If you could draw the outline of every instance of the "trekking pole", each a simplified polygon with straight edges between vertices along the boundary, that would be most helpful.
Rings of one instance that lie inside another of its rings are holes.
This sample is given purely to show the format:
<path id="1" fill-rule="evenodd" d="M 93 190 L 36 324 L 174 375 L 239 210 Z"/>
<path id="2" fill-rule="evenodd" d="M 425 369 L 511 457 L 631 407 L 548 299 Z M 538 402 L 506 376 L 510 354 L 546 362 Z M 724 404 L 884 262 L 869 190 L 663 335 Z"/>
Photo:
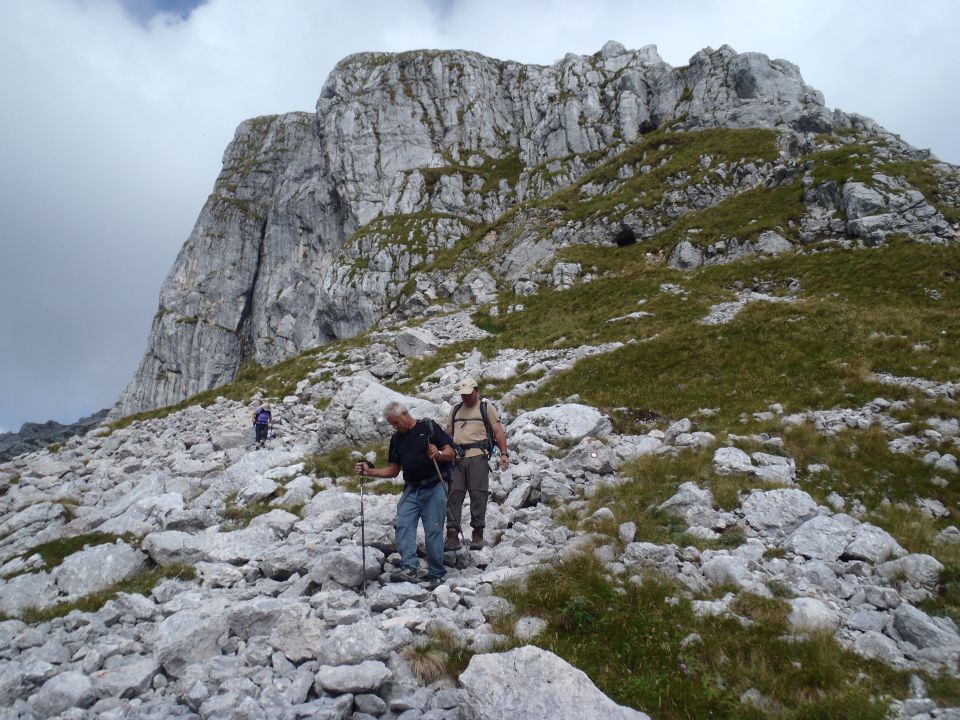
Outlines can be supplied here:
<path id="1" fill-rule="evenodd" d="M 361 582 L 363 596 L 366 597 L 366 583 L 365 540 L 365 527 L 364 504 L 364 485 L 365 473 L 361 469 L 360 476 L 360 507 L 361 529 L 362 566 L 362 584 Z M 371 466 L 368 461 L 364 461 L 367 466 Z"/>
<path id="2" fill-rule="evenodd" d="M 449 496 L 448 491 L 438 464 L 435 458 L 431 458 L 435 467 L 439 482 L 444 494 L 445 502 L 445 510 L 449 505 Z M 461 540 L 462 547 L 466 548 L 467 544 L 463 532 L 461 518 L 458 517 L 453 519 Z M 432 437 L 428 437 L 428 446 L 431 442 Z"/>

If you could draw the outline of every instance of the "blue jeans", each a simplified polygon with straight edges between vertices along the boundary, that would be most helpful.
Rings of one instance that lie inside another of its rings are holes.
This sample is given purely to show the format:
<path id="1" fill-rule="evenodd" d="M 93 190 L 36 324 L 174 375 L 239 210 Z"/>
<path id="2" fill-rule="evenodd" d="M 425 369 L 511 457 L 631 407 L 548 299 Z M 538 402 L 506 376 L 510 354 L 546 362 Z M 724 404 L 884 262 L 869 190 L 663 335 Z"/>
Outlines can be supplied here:
<path id="1" fill-rule="evenodd" d="M 428 574 L 434 577 L 443 578 L 446 573 L 443 564 L 443 534 L 446 503 L 445 491 L 439 482 L 431 486 L 417 488 L 405 487 L 397 507 L 396 530 L 395 536 L 397 549 L 401 555 L 403 567 L 419 570 L 419 564 L 416 553 L 417 545 L 417 523 L 422 520 L 424 529 Z"/>

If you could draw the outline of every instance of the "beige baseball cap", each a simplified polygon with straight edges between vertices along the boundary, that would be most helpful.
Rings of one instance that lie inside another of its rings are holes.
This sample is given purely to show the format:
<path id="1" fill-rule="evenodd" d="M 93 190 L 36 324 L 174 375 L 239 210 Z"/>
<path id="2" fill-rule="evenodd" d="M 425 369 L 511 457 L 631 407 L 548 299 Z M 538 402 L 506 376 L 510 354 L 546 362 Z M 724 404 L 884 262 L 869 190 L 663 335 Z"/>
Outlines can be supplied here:
<path id="1" fill-rule="evenodd" d="M 478 388 L 478 383 L 472 376 L 468 376 L 463 379 L 458 388 L 458 393 L 462 395 L 468 395 Z"/>

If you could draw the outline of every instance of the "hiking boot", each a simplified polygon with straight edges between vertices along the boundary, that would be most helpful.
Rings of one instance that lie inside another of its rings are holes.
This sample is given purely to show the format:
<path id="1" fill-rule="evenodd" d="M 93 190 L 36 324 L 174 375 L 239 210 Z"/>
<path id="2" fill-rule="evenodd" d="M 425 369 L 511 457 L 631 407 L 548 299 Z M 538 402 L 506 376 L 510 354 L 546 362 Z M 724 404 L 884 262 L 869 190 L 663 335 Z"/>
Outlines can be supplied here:
<path id="1" fill-rule="evenodd" d="M 470 550 L 479 550 L 486 546 L 483 536 L 483 528 L 473 528 L 472 537 L 470 544 Z"/>
<path id="2" fill-rule="evenodd" d="M 423 585 L 428 592 L 433 592 L 438 587 L 444 583 L 444 578 L 432 575 L 427 575 L 422 582 Z"/>
<path id="3" fill-rule="evenodd" d="M 449 528 L 446 534 L 446 538 L 443 546 L 445 551 L 454 551 L 460 548 L 461 546 L 457 530 L 454 528 Z"/>
<path id="4" fill-rule="evenodd" d="M 410 567 L 404 567 L 391 573 L 390 580 L 392 583 L 403 582 L 417 583 L 420 579 L 418 570 Z"/>

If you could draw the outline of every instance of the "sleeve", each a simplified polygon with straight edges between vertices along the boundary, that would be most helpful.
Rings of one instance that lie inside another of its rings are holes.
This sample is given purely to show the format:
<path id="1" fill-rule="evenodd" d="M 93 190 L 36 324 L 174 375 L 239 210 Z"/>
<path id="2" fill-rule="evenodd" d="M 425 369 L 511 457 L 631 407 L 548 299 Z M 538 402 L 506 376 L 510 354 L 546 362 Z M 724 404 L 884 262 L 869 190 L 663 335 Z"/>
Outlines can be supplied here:
<path id="1" fill-rule="evenodd" d="M 390 440 L 388 452 L 388 464 L 401 465 L 399 454 L 395 440 L 397 439 L 395 433 Z"/>
<path id="2" fill-rule="evenodd" d="M 446 446 L 454 446 L 454 439 L 442 428 L 438 424 L 431 420 L 432 428 L 432 433 L 434 437 L 434 444 L 439 448 Z"/>
<path id="3" fill-rule="evenodd" d="M 491 424 L 502 421 L 498 411 L 496 407 L 492 402 L 487 402 L 487 409 L 488 419 Z"/>

